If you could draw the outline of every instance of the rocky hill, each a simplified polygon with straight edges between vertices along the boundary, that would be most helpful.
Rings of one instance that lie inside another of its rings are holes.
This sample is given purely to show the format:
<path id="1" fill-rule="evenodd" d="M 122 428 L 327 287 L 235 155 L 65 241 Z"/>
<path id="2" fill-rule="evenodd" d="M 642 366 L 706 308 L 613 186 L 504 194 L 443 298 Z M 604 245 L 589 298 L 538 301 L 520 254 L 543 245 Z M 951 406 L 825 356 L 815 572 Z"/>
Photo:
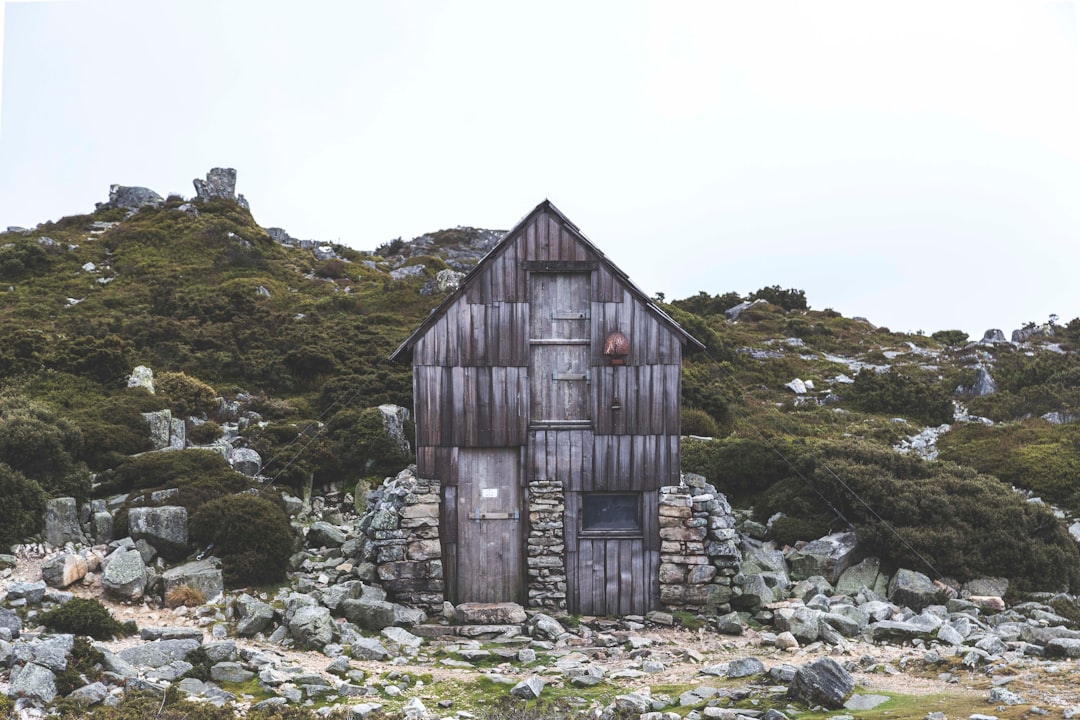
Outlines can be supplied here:
<path id="1" fill-rule="evenodd" d="M 260 227 L 236 187 L 236 171 L 216 169 L 195 182 L 196 197 L 162 196 L 147 188 L 115 186 L 93 212 L 0 234 L 0 496 L 6 499 L 0 546 L 17 546 L 13 555 L 0 554 L 0 579 L 19 579 L 0 611 L 0 678 L 40 705 L 39 683 L 76 682 L 44 659 L 58 652 L 49 632 L 33 643 L 43 615 L 68 603 L 72 592 L 155 613 L 168 602 L 184 609 L 168 618 L 214 633 L 208 657 L 187 656 L 203 643 L 202 632 L 143 632 L 143 641 L 188 641 L 183 652 L 156 665 L 132 661 L 116 646 L 102 646 L 109 675 L 95 704 L 137 685 L 154 693 L 200 664 L 230 680 L 191 687 L 193 695 L 220 700 L 259 674 L 258 698 L 317 703 L 322 695 L 371 697 L 407 716 L 408 689 L 424 704 L 415 672 L 392 694 L 390 678 L 371 686 L 343 654 L 367 661 L 365 630 L 384 633 L 383 659 L 415 657 L 414 641 L 431 664 L 487 668 L 491 650 L 460 638 L 433 647 L 414 637 L 396 627 L 425 623 L 385 602 L 375 527 L 402 508 L 385 503 L 423 495 L 398 473 L 410 463 L 410 369 L 387 362 L 389 354 L 502 235 L 496 231 L 457 227 L 363 252 Z M 737 529 L 743 560 L 731 602 L 683 621 L 732 630 L 762 629 L 763 647 L 778 648 L 776 632 L 791 634 L 796 649 L 820 642 L 853 651 L 852 638 L 940 643 L 965 664 L 990 666 L 1007 651 L 1071 655 L 1073 596 L 1080 588 L 1080 555 L 1068 527 L 1080 504 L 1080 319 L 989 332 L 974 342 L 955 329 L 910 336 L 812 307 L 800 289 L 769 288 L 660 301 L 663 308 L 708 347 L 684 361 L 683 464 L 698 503 Z M 581 689 L 646 672 L 635 633 L 681 622 L 666 616 L 541 630 L 535 617 L 507 622 L 500 657 L 524 683 L 548 650 L 567 688 Z M 338 664 L 338 681 L 282 677 L 266 652 L 310 646 Z M 595 698 L 595 708 L 640 713 L 719 708 L 713 695 L 668 702 Z M 587 661 L 558 665 L 566 647 L 600 648 L 613 658 L 629 642 L 628 664 L 593 670 Z M 864 556 L 874 560 L 872 577 L 858 587 L 842 586 L 842 573 Z M 224 637 L 256 637 L 270 644 L 247 650 Z M 1036 635 L 1013 627 L 1032 623 L 1064 630 Z M 197 596 L 167 600 L 170 590 L 198 587 Z M 715 674 L 739 680 L 727 658 Z M 1001 597 L 1024 606 L 1002 612 Z M 64 639 L 61 655 L 70 658 L 76 647 Z M 24 628 L 31 643 L 11 645 Z M 983 607 L 969 596 L 998 598 Z M 20 574 L 29 562 L 39 575 Z"/>

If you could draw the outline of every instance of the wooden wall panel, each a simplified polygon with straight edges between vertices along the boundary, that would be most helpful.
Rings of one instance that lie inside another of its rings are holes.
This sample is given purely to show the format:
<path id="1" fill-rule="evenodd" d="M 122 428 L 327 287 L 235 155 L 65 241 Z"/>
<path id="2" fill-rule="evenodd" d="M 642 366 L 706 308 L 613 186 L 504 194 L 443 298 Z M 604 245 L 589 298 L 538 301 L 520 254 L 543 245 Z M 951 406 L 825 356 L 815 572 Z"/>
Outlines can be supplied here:
<path id="1" fill-rule="evenodd" d="M 647 552 L 643 538 L 612 538 L 591 537 L 578 539 L 576 551 L 567 553 L 567 575 L 568 609 L 573 614 L 604 616 L 643 614 L 657 607 L 658 592 L 655 553 Z"/>
<path id="2" fill-rule="evenodd" d="M 414 403 L 417 413 L 417 446 L 491 447 L 524 445 L 526 441 L 529 393 L 528 388 L 528 374 L 525 368 L 511 367 L 446 367 L 418 366 L 414 368 L 416 394 Z"/>
<path id="3" fill-rule="evenodd" d="M 538 480 L 559 481 L 563 483 L 564 489 L 576 491 L 591 485 L 594 469 L 593 456 L 595 452 L 593 431 L 581 428 L 572 429 L 536 429 L 529 431 L 526 473 L 528 481 Z"/>

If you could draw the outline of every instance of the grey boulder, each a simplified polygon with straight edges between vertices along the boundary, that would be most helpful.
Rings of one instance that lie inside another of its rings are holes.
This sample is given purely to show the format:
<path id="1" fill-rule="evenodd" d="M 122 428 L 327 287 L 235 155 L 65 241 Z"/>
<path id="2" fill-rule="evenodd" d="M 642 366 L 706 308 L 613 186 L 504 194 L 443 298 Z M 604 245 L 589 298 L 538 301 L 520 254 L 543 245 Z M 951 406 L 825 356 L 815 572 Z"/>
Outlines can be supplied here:
<path id="1" fill-rule="evenodd" d="M 851 532 L 833 534 L 813 541 L 791 554 L 788 559 L 791 577 L 795 579 L 805 579 L 816 576 L 821 576 L 827 579 L 830 584 L 835 584 L 843 572 L 856 563 L 857 539 L 855 534 Z"/>
<path id="2" fill-rule="evenodd" d="M 150 642 L 126 648 L 119 652 L 119 658 L 133 666 L 156 668 L 165 666 L 176 661 L 182 661 L 186 659 L 187 655 L 201 645 L 200 641 L 193 639 L 175 639 Z"/>
<path id="3" fill-rule="evenodd" d="M 50 703 L 57 696 L 56 678 L 50 670 L 33 662 L 29 662 L 22 666 L 14 669 L 11 673 L 9 695 L 13 697 L 29 697 L 44 703 Z"/>
<path id="4" fill-rule="evenodd" d="M 143 596 L 147 584 L 146 567 L 141 555 L 136 548 L 119 548 L 107 558 L 102 578 L 102 586 L 108 595 L 124 600 L 137 600 Z"/>
<path id="5" fill-rule="evenodd" d="M 329 609 L 321 606 L 306 606 L 298 608 L 293 614 L 288 624 L 288 631 L 291 637 L 302 647 L 320 649 L 332 640 L 334 624 Z"/>
<path id="6" fill-rule="evenodd" d="M 88 571 L 88 565 L 85 557 L 77 553 L 59 553 L 48 558 L 41 567 L 43 581 L 48 585 L 55 588 L 65 588 L 83 579 Z"/>
<path id="7" fill-rule="evenodd" d="M 802 666 L 797 669 L 788 690 L 788 698 L 801 701 L 809 705 L 820 705 L 829 709 L 840 709 L 855 688 L 852 677 L 841 665 L 831 658 L 826 657 Z"/>
<path id="8" fill-rule="evenodd" d="M 168 558 L 179 558 L 188 552 L 188 518 L 187 509 L 182 506 L 161 506 L 159 507 L 136 507 L 129 510 L 129 534 L 133 540 L 145 540 L 162 556 Z"/>
<path id="9" fill-rule="evenodd" d="M 186 563 L 169 569 L 163 573 L 166 594 L 179 587 L 186 586 L 196 589 L 209 601 L 223 593 L 224 589 L 222 573 L 219 562 L 215 557 Z"/>
<path id="10" fill-rule="evenodd" d="M 941 597 L 941 588 L 935 585 L 929 577 L 919 572 L 906 569 L 899 569 L 892 578 L 888 590 L 888 599 L 894 604 L 908 607 L 916 611 L 920 611 L 930 605 L 938 602 Z"/>
<path id="11" fill-rule="evenodd" d="M 47 543 L 55 547 L 61 547 L 69 542 L 78 543 L 85 543 L 86 539 L 80 528 L 76 500 L 71 497 L 61 497 L 48 500 L 46 504 L 45 517 L 45 539 Z"/>
<path id="12" fill-rule="evenodd" d="M 251 636 L 264 630 L 273 620 L 276 611 L 272 606 L 244 593 L 235 601 L 235 608 L 240 616 L 235 627 L 237 634 L 244 636 Z"/>
<path id="13" fill-rule="evenodd" d="M 330 523 L 323 521 L 317 521 L 311 525 L 308 534 L 307 539 L 309 547 L 339 547 L 346 542 L 346 537 L 345 533 L 335 526 Z"/>

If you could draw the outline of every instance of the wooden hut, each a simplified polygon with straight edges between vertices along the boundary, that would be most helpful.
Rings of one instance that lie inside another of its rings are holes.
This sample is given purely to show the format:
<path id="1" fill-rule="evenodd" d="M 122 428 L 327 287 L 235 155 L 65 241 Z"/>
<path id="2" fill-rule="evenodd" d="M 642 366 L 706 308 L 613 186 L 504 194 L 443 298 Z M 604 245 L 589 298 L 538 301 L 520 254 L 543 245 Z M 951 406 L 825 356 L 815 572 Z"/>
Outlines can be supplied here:
<path id="1" fill-rule="evenodd" d="M 681 361 L 684 344 L 701 345 L 649 299 L 550 202 L 544 201 L 517 223 L 392 355 L 392 359 L 412 360 L 418 476 L 438 480 L 442 494 L 440 533 L 447 598 L 456 603 L 509 601 L 595 615 L 642 613 L 658 607 L 658 487 L 679 483 Z"/>

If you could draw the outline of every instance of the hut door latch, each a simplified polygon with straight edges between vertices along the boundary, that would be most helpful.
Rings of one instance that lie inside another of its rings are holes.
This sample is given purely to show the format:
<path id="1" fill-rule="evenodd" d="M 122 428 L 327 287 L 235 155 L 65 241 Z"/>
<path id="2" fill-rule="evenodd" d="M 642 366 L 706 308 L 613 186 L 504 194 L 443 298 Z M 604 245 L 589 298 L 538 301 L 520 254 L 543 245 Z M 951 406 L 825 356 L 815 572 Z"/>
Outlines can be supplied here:
<path id="1" fill-rule="evenodd" d="M 552 382 L 565 381 L 583 381 L 587 384 L 591 384 L 591 371 L 587 371 L 584 373 L 561 373 L 553 370 L 552 375 Z"/>
<path id="2" fill-rule="evenodd" d="M 479 507 L 474 507 L 472 518 L 474 522 L 479 523 L 484 520 L 513 520 L 516 524 L 520 519 L 520 510 L 516 509 L 512 512 L 508 513 L 488 512 L 482 512 Z"/>

